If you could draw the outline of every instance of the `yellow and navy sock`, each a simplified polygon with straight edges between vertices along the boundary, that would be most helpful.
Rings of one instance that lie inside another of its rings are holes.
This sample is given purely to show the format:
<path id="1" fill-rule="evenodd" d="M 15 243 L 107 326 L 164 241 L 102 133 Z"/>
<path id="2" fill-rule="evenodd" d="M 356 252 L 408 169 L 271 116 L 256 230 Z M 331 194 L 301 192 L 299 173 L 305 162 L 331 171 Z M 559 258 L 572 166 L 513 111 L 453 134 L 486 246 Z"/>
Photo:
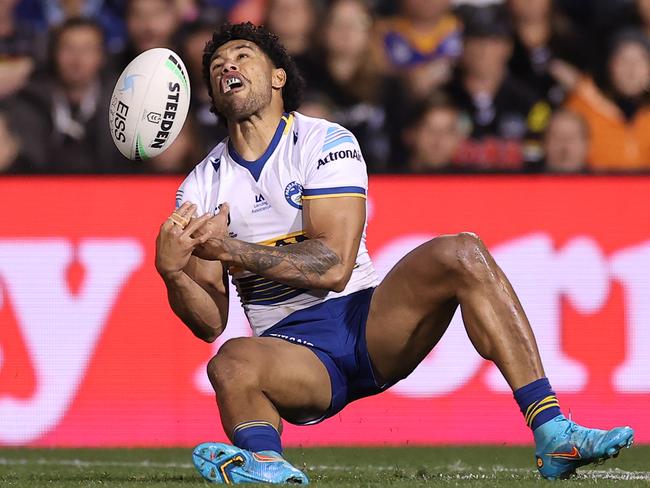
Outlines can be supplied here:
<path id="1" fill-rule="evenodd" d="M 561 414 L 559 403 L 557 399 L 548 379 L 544 377 L 537 380 L 514 391 L 514 397 L 518 404 L 527 424 L 533 431 L 538 427 Z"/>
<path id="2" fill-rule="evenodd" d="M 264 421 L 249 421 L 237 424 L 234 429 L 233 434 L 235 446 L 252 452 L 269 451 L 274 451 L 281 455 L 282 449 L 280 435 L 276 428 L 271 423 Z"/>

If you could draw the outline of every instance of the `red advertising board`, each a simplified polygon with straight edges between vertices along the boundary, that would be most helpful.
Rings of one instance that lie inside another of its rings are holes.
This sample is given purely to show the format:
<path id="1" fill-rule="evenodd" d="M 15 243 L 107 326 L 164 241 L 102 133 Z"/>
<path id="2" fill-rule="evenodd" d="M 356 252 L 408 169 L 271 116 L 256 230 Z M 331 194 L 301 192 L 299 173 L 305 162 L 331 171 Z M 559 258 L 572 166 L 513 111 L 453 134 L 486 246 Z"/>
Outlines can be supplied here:
<path id="1" fill-rule="evenodd" d="M 179 178 L 8 178 L 0 179 L 0 202 L 3 212 L 0 234 L 0 445 L 75 446 L 191 445 L 200 441 L 224 439 L 215 402 L 205 375 L 205 364 L 226 338 L 250 333 L 233 292 L 230 321 L 225 335 L 215 344 L 204 344 L 193 336 L 168 309 L 164 288 L 154 269 L 154 240 L 159 226 L 172 209 Z M 398 259 L 416 245 L 438 234 L 471 231 L 479 233 L 515 286 L 533 324 L 547 373 L 565 410 L 581 423 L 606 427 L 627 423 L 637 430 L 637 442 L 650 442 L 650 218 L 650 178 L 452 177 L 376 177 L 370 182 L 368 248 L 382 277 Z M 443 340 L 411 376 L 382 395 L 353 403 L 332 419 L 311 427 L 286 426 L 284 436 L 286 445 L 526 443 L 531 439 L 509 390 L 494 367 L 474 353 L 457 316 Z"/>

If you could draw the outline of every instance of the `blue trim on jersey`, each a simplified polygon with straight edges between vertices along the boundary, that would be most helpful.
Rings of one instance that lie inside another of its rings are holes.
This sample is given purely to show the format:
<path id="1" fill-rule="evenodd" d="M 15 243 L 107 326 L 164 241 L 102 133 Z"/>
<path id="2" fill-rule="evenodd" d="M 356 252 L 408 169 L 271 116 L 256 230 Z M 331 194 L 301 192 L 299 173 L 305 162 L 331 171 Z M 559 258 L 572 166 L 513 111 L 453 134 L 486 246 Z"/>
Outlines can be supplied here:
<path id="1" fill-rule="evenodd" d="M 363 187 L 349 186 L 344 187 L 329 188 L 315 189 L 303 189 L 303 196 L 314 196 L 335 194 L 348 193 L 356 193 L 366 195 L 366 191 Z"/>
<path id="2" fill-rule="evenodd" d="M 330 127 L 327 131 L 323 146 L 322 151 L 326 151 L 346 142 L 349 142 L 354 144 L 354 140 L 349 131 L 340 127 Z"/>
<path id="3" fill-rule="evenodd" d="M 339 135 L 344 134 L 349 134 L 349 131 L 340 127 L 330 127 L 327 131 L 324 143 L 327 143 Z"/>
<path id="4" fill-rule="evenodd" d="M 251 276 L 239 279 L 235 278 L 233 280 L 240 298 L 243 304 L 268 305 L 279 303 L 288 299 L 293 298 L 307 291 L 303 289 L 299 289 L 256 275 Z"/>
<path id="5" fill-rule="evenodd" d="M 293 291 L 284 293 L 273 296 L 274 297 L 252 299 L 250 303 L 256 305 L 273 305 L 284 301 L 289 299 L 294 298 L 305 292 L 305 290 L 295 290 Z"/>
<path id="6" fill-rule="evenodd" d="M 239 278 L 235 278 L 232 280 L 241 285 L 249 284 L 253 283 L 257 283 L 268 279 L 258 275 L 247 276 L 249 277 Z"/>
<path id="7" fill-rule="evenodd" d="M 270 143 L 266 150 L 260 158 L 254 161 L 248 161 L 238 154 L 231 140 L 228 141 L 228 151 L 232 159 L 238 164 L 248 170 L 256 181 L 258 181 L 262 170 L 265 164 L 279 144 L 287 123 L 286 119 L 290 114 L 284 113 L 281 119 Z"/>
<path id="8" fill-rule="evenodd" d="M 354 144 L 354 140 L 351 135 L 347 134 L 343 135 L 341 135 L 336 138 L 331 142 L 328 143 L 323 146 L 322 151 L 324 152 L 329 150 L 337 146 L 346 142 L 348 142 Z"/>
<path id="9" fill-rule="evenodd" d="M 220 158 L 215 158 L 211 157 L 210 160 L 212 164 L 213 168 L 215 172 L 219 170 L 221 162 Z"/>

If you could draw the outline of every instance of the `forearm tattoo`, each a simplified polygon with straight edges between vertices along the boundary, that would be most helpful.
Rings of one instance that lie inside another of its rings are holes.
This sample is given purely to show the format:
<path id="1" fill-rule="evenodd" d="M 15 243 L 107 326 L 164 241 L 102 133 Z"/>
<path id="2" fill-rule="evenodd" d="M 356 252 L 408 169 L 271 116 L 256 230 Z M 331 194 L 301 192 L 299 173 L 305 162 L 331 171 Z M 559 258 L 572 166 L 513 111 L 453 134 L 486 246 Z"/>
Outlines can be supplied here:
<path id="1" fill-rule="evenodd" d="M 341 264 L 341 259 L 321 241 L 316 239 L 279 247 L 272 247 L 248 243 L 233 239 L 227 239 L 222 243 L 232 258 L 231 263 L 252 272 L 297 288 L 317 288 L 321 277 L 334 267 Z"/>

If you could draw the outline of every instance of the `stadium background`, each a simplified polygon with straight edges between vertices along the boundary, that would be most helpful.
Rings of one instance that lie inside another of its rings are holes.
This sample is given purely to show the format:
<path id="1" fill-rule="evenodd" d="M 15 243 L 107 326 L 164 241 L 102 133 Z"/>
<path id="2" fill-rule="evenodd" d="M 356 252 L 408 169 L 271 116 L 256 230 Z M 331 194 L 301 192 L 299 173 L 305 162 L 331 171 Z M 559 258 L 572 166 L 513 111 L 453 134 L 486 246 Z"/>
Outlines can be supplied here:
<path id="1" fill-rule="evenodd" d="M 163 286 L 153 268 L 153 242 L 184 173 L 223 132 L 208 115 L 193 62 L 210 26 L 222 18 L 275 21 L 301 64 L 308 82 L 306 112 L 327 116 L 348 125 L 360 139 L 372 173 L 370 184 L 369 248 L 381 275 L 413 246 L 437 234 L 470 230 L 480 234 L 511 278 L 533 323 L 549 376 L 565 409 L 579 422 L 607 426 L 628 423 L 637 430 L 637 442 L 650 443 L 650 331 L 650 223 L 647 216 L 650 177 L 639 173 L 650 166 L 645 133 L 650 14 L 647 1 L 558 2 L 547 12 L 548 1 L 456 2 L 433 0 L 361 3 L 350 0 L 320 3 L 301 0 L 175 2 L 164 0 L 31 2 L 2 2 L 0 16 L 0 169 L 0 203 L 5 211 L 0 232 L 0 445 L 59 446 L 186 446 L 210 438 L 223 440 L 213 399 L 202 371 L 219 344 L 207 345 L 195 340 L 167 308 Z M 492 367 L 475 355 L 456 317 L 448 335 L 413 375 L 386 394 L 357 402 L 328 422 L 309 428 L 286 427 L 288 445 L 522 444 L 531 439 L 511 395 Z M 134 166 L 115 153 L 105 124 L 105 100 L 116 74 L 140 47 L 171 46 L 183 53 L 195 85 L 194 112 L 176 148 L 146 165 Z M 489 70 L 461 49 L 472 41 L 492 61 L 512 52 L 508 68 Z M 74 49 L 91 46 L 96 27 L 78 16 L 98 22 L 107 36 L 99 57 Z M 248 333 L 232 293 L 232 318 L 225 338 Z M 525 49 L 529 32 L 552 32 L 533 48 Z M 359 47 L 357 59 L 348 60 L 340 40 Z M 130 32 L 137 12 L 153 22 Z M 72 50 L 58 57 L 56 48 L 67 35 Z M 611 72 L 617 68 L 638 88 L 638 94 Z M 467 87 L 483 87 L 471 96 Z M 419 40 L 408 43 L 417 28 Z"/>

